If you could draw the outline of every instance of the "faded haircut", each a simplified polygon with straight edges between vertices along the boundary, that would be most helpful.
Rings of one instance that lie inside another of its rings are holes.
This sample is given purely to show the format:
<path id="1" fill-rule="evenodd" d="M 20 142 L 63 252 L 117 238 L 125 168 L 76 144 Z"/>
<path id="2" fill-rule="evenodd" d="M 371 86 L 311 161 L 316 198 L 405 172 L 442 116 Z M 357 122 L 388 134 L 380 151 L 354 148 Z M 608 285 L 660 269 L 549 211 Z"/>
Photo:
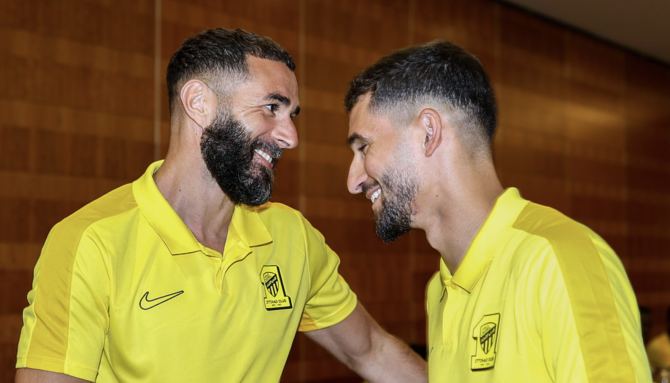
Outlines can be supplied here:
<path id="1" fill-rule="evenodd" d="M 364 95 L 370 94 L 369 111 L 376 115 L 392 115 L 398 122 L 407 124 L 406 118 L 414 118 L 422 107 L 432 107 L 447 115 L 450 123 L 454 126 L 467 145 L 475 152 L 483 151 L 490 157 L 492 140 L 497 126 L 497 110 L 494 92 L 481 62 L 474 56 L 455 44 L 440 40 L 398 50 L 382 58 L 353 79 L 346 94 L 344 101 L 348 114 Z"/>
<path id="2" fill-rule="evenodd" d="M 223 84 L 219 84 L 221 77 L 232 81 L 248 79 L 249 71 L 247 60 L 247 55 L 284 63 L 291 71 L 295 71 L 295 64 L 290 54 L 285 51 L 280 45 L 267 37 L 258 35 L 239 29 L 234 30 L 219 28 L 204 31 L 187 39 L 175 53 L 168 64 L 166 79 L 167 83 L 170 111 L 173 112 L 175 104 L 179 98 L 179 93 L 183 84 L 192 79 L 197 78 L 204 81 L 219 94 L 223 93 Z"/>

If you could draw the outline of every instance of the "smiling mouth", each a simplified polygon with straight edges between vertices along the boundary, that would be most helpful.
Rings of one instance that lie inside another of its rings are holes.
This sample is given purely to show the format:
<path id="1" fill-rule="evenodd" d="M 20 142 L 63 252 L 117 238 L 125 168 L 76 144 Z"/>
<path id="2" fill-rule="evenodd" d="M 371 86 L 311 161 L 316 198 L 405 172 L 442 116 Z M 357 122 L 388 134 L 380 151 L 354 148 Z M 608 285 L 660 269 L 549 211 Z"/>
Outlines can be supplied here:
<path id="1" fill-rule="evenodd" d="M 382 192 L 381 188 L 380 188 L 372 194 L 370 198 L 372 203 L 373 203 L 378 199 Z"/>
<path id="2" fill-rule="evenodd" d="M 255 153 L 256 153 L 267 162 L 269 167 L 272 168 L 273 168 L 273 158 L 267 153 L 261 150 L 257 149 L 255 149 Z"/>

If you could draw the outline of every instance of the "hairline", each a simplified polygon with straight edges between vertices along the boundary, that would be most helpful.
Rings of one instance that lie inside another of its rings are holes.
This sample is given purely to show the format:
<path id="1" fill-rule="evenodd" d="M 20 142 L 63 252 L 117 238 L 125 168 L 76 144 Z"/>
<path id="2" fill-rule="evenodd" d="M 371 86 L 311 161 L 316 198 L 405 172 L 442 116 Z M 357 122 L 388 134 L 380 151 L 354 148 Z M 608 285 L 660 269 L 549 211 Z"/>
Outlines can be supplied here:
<path id="1" fill-rule="evenodd" d="M 216 68 L 209 70 L 204 70 L 194 74 L 188 78 L 183 78 L 176 84 L 178 89 L 176 102 L 181 102 L 181 90 L 185 84 L 192 80 L 198 80 L 204 83 L 220 98 L 219 103 L 228 100 L 232 97 L 232 93 L 241 85 L 253 79 L 249 66 L 248 58 L 251 57 L 277 62 L 283 64 L 294 73 L 294 70 L 285 62 L 281 60 L 275 60 L 268 58 L 257 56 L 250 53 L 245 53 L 242 63 L 242 68 L 235 70 L 228 68 Z"/>
<path id="2" fill-rule="evenodd" d="M 492 140 L 488 139 L 485 134 L 481 134 L 484 128 L 473 122 L 472 113 L 468 113 L 463 107 L 458 107 L 443 97 L 427 94 L 413 95 L 408 101 L 397 98 L 386 100 L 375 99 L 375 94 L 374 90 L 368 90 L 358 96 L 351 109 L 360 103 L 362 99 L 369 95 L 370 100 L 367 106 L 368 111 L 372 116 L 389 118 L 392 125 L 398 129 L 407 130 L 412 121 L 416 117 L 420 110 L 430 108 L 436 111 L 450 123 L 472 157 L 485 157 L 492 160 Z"/>

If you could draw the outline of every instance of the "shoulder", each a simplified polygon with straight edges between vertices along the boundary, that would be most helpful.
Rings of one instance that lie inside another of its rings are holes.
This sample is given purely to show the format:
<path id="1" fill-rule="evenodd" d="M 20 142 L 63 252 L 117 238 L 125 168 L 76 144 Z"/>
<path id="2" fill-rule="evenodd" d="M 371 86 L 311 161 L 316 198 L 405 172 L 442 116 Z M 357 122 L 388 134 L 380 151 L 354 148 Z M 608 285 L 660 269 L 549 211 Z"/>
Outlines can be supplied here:
<path id="1" fill-rule="evenodd" d="M 517 218 L 512 227 L 531 236 L 541 237 L 552 243 L 560 242 L 566 239 L 570 236 L 577 235 L 585 239 L 589 238 L 588 229 L 584 226 L 566 216 L 555 209 L 537 204 L 531 202 L 523 209 Z"/>
<path id="2" fill-rule="evenodd" d="M 312 227 L 302 214 L 301 212 L 284 204 L 275 202 L 269 202 L 261 206 L 252 209 L 256 211 L 260 219 L 266 226 L 269 231 L 274 231 L 279 230 L 285 232 L 289 232 L 293 234 L 303 233 L 307 229 Z"/>
<path id="3" fill-rule="evenodd" d="M 505 245 L 501 253 L 501 261 L 507 262 L 513 274 L 526 279 L 546 279 L 550 274 L 574 279 L 578 276 L 587 280 L 594 276 L 603 277 L 616 285 L 627 285 L 625 271 L 617 255 L 603 239 L 586 226 L 568 217 L 554 209 L 534 203 L 528 203 L 511 227 Z"/>
<path id="4" fill-rule="evenodd" d="M 123 214 L 136 208 L 137 204 L 133 196 L 132 188 L 132 184 L 126 184 L 91 202 L 56 224 L 49 235 L 49 240 L 50 246 L 67 247 L 77 247 L 82 236 L 90 229 L 94 226 L 101 223 L 110 218 Z"/>
<path id="5" fill-rule="evenodd" d="M 527 293 L 529 305 L 544 323 L 549 323 L 550 332 L 544 332 L 548 337 L 552 331 L 559 334 L 560 328 L 570 328 L 577 332 L 582 354 L 587 370 L 617 371 L 629 381 L 635 381 L 635 374 L 640 377 L 646 374 L 647 363 L 640 336 L 639 313 L 635 297 L 622 264 L 616 254 L 601 237 L 586 226 L 553 209 L 530 202 L 518 216 L 509 233 L 509 252 L 519 259 L 517 269 L 518 281 Z"/>
<path id="6" fill-rule="evenodd" d="M 516 248 L 515 256 L 522 257 L 537 256 L 542 254 L 551 255 L 560 260 L 566 258 L 571 259 L 589 254 L 597 258 L 604 255 L 614 255 L 613 251 L 600 237 L 587 227 L 577 222 L 554 209 L 530 202 L 519 215 L 513 225 L 509 238 Z"/>
<path id="7" fill-rule="evenodd" d="M 265 204 L 258 207 L 253 208 L 265 222 L 267 219 L 267 221 L 279 219 L 294 219 L 296 220 L 305 219 L 299 211 L 284 204 L 276 202 L 269 202 Z"/>
<path id="8" fill-rule="evenodd" d="M 93 224 L 108 218 L 124 213 L 137 207 L 137 204 L 134 198 L 132 190 L 132 184 L 126 184 L 108 193 L 86 205 L 66 218 L 57 225 L 62 229 L 72 231 L 82 231 Z"/>

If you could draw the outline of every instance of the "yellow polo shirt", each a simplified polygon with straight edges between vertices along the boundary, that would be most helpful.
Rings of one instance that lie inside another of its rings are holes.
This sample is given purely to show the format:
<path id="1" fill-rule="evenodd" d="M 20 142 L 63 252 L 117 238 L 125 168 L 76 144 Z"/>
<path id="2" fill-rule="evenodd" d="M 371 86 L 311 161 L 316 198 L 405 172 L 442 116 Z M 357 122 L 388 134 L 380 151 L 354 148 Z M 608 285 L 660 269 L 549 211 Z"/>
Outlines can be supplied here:
<path id="1" fill-rule="evenodd" d="M 339 258 L 326 245 L 322 236 L 298 212 L 283 205 L 270 203 L 258 208 L 238 206 L 234 210 L 223 255 L 200 244 L 157 189 L 152 176 L 162 163 L 158 162 L 151 165 L 141 179 L 113 191 L 88 205 L 56 225 L 49 235 L 35 269 L 33 287 L 28 296 L 29 305 L 25 310 L 16 366 L 58 372 L 97 382 L 275 382 L 279 379 L 297 330 L 307 331 L 328 327 L 345 319 L 357 305 L 356 297 L 338 273 Z"/>
<path id="2" fill-rule="evenodd" d="M 642 341 L 639 314 L 635 297 L 620 260 L 609 246 L 591 230 L 554 210 L 522 199 L 517 190 L 511 187 L 501 196 L 453 276 L 442 261 L 439 273 L 429 282 L 427 293 L 429 369 L 429 382 L 622 382 L 652 382 Z"/>

